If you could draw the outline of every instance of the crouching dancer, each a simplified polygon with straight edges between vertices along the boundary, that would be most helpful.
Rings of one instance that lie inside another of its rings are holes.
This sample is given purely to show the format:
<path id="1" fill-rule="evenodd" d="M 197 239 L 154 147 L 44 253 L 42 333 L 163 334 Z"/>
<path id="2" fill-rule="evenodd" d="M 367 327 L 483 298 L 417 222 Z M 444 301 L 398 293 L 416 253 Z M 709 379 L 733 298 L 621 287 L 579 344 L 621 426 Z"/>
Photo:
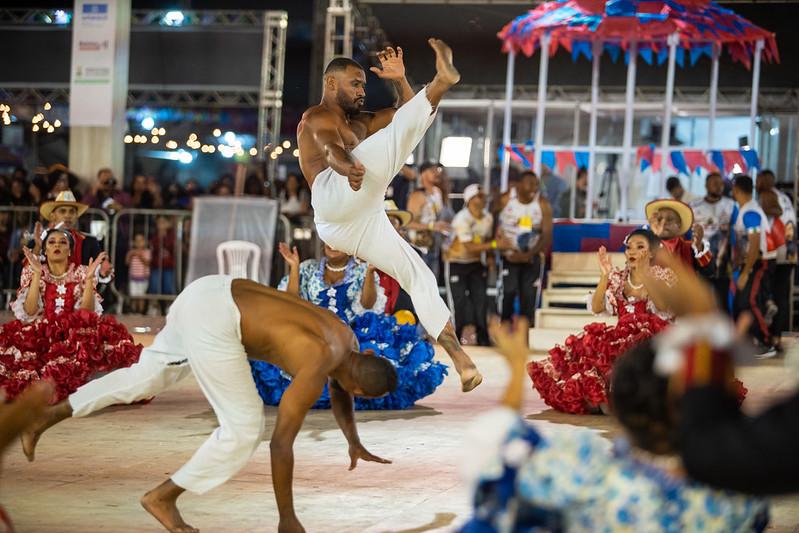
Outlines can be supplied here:
<path id="1" fill-rule="evenodd" d="M 175 502 L 186 489 L 201 494 L 227 481 L 245 465 L 261 441 L 264 428 L 264 409 L 251 374 L 247 358 L 269 361 L 294 377 L 282 398 L 270 444 L 273 485 L 280 517 L 279 532 L 304 531 L 294 511 L 292 491 L 294 441 L 306 414 L 329 382 L 334 416 L 349 444 L 350 469 L 360 460 L 389 463 L 370 453 L 361 445 L 354 420 L 352 394 L 376 398 L 396 389 L 396 372 L 390 362 L 371 353 L 361 353 L 353 331 L 333 313 L 287 294 L 247 280 L 215 275 L 194 281 L 178 296 L 168 314 L 165 326 L 133 366 L 115 371 L 80 388 L 65 401 L 51 407 L 39 425 L 22 437 L 24 453 L 32 462 L 37 441 L 46 429 L 69 417 L 82 417 L 113 404 L 128 403 L 154 396 L 192 372 L 215 412 L 220 425 L 185 465 L 162 484 L 145 494 L 140 503 L 170 532 L 189 533 L 199 531 L 183 521 Z"/>

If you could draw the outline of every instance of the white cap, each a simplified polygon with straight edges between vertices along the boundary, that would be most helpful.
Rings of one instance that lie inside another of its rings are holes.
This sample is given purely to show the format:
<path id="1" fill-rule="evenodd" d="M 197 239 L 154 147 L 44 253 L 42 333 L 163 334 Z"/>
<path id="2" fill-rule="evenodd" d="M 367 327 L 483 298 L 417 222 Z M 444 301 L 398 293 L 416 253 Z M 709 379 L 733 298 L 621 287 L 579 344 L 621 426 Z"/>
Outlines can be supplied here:
<path id="1" fill-rule="evenodd" d="M 480 194 L 482 194 L 482 186 L 478 184 L 474 183 L 469 185 L 464 189 L 463 193 L 464 205 L 467 207 L 471 199 Z"/>

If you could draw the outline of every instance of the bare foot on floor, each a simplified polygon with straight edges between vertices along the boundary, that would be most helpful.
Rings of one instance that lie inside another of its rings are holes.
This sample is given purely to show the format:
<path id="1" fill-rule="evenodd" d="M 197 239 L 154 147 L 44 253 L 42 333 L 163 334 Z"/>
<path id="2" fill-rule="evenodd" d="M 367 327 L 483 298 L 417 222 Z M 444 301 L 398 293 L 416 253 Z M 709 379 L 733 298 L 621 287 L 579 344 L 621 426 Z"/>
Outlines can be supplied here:
<path id="1" fill-rule="evenodd" d="M 474 389 L 482 383 L 483 378 L 480 372 L 475 367 L 464 369 L 461 375 L 462 388 L 462 392 L 468 392 Z"/>
<path id="2" fill-rule="evenodd" d="M 174 501 L 160 499 L 152 490 L 143 496 L 140 501 L 142 507 L 161 523 L 170 533 L 198 533 L 199 529 L 193 527 L 185 523 L 177 508 Z"/>
<path id="3" fill-rule="evenodd" d="M 436 68 L 437 72 L 436 77 L 442 82 L 450 86 L 454 85 L 460 81 L 460 75 L 453 62 L 453 56 L 451 48 L 443 41 L 439 39 L 431 38 L 427 41 L 434 50 L 436 54 Z"/>

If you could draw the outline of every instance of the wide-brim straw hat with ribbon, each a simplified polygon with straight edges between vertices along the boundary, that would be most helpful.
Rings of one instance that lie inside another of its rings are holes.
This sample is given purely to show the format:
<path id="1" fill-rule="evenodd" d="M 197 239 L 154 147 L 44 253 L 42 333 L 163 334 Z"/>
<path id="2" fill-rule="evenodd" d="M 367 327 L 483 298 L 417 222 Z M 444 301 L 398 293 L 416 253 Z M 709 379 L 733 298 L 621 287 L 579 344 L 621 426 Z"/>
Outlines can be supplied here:
<path id="1" fill-rule="evenodd" d="M 413 216 L 410 212 L 403 210 L 399 209 L 396 204 L 393 200 L 385 200 L 384 204 L 384 208 L 388 217 L 392 216 L 396 217 L 401 221 L 401 226 L 405 226 L 412 220 Z"/>
<path id="2" fill-rule="evenodd" d="M 668 198 L 666 199 L 659 199 L 651 201 L 645 206 L 645 213 L 647 221 L 650 221 L 654 214 L 658 211 L 665 208 L 675 211 L 681 219 L 680 235 L 684 235 L 692 228 L 694 217 L 692 208 L 687 204 L 678 200 Z"/>
<path id="3" fill-rule="evenodd" d="M 71 190 L 60 191 L 55 200 L 43 203 L 40 208 L 40 213 L 45 220 L 50 220 L 53 211 L 60 206 L 74 206 L 77 210 L 77 216 L 81 216 L 88 209 L 88 205 L 77 201 Z"/>

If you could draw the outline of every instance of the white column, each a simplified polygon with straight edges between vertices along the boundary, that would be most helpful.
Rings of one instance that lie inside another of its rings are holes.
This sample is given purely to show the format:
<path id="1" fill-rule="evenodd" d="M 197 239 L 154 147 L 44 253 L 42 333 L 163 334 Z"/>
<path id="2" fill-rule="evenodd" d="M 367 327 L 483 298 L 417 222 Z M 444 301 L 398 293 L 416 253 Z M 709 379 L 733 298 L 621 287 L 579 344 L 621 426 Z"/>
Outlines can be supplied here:
<path id="1" fill-rule="evenodd" d="M 712 46 L 712 65 L 710 91 L 710 104 L 708 130 L 708 149 L 712 149 L 714 145 L 715 126 L 717 110 L 718 80 L 720 48 L 715 42 Z"/>
<path id="2" fill-rule="evenodd" d="M 534 170 L 540 177 L 541 173 L 541 167 L 543 139 L 545 116 L 546 97 L 550 35 L 546 33 L 541 36 L 540 43 L 540 59 L 537 102 L 536 125 L 534 162 Z"/>
<path id="3" fill-rule="evenodd" d="M 750 132 L 748 141 L 749 145 L 752 149 L 757 149 L 755 136 L 756 128 L 756 120 L 758 103 L 759 89 L 760 73 L 761 57 L 765 42 L 761 39 L 756 42 L 755 48 L 753 68 L 752 88 L 752 92 L 750 112 Z"/>
<path id="4" fill-rule="evenodd" d="M 599 91 L 598 87 L 600 72 L 600 63 L 603 45 L 601 41 L 597 41 L 593 43 L 592 52 L 592 71 L 591 92 L 590 113 L 589 136 L 589 152 L 587 196 L 586 209 L 585 217 L 589 219 L 593 218 L 593 211 L 595 188 L 596 145 L 597 125 L 597 111 L 599 96 Z"/>
<path id="5" fill-rule="evenodd" d="M 76 0 L 73 13 L 72 50 L 70 70 L 70 134 L 68 167 L 84 181 L 91 182 L 100 168 L 110 167 L 121 182 L 124 177 L 124 147 L 123 137 L 127 127 L 125 112 L 127 101 L 131 6 L 131 0 L 120 0 L 99 4 Z"/>
<path id="6" fill-rule="evenodd" d="M 489 195 L 491 179 L 490 177 L 491 169 L 492 151 L 494 148 L 494 119 L 495 115 L 494 104 L 492 100 L 487 113 L 484 140 L 483 166 L 484 174 L 483 184 L 485 193 Z"/>
<path id="7" fill-rule="evenodd" d="M 620 204 L 621 215 L 623 220 L 627 220 L 627 212 L 628 190 L 630 179 L 633 174 L 632 166 L 631 162 L 632 158 L 632 140 L 634 111 L 634 96 L 636 76 L 637 50 L 637 42 L 633 41 L 628 48 L 629 56 L 626 89 L 626 99 L 623 138 L 623 150 L 621 168 L 619 169 L 620 191 L 621 200 Z"/>
<path id="8" fill-rule="evenodd" d="M 506 151 L 506 147 L 510 145 L 511 141 L 511 131 L 512 105 L 514 81 L 515 52 L 512 48 L 508 53 L 506 79 L 505 104 L 501 155 L 502 159 L 500 191 L 503 192 L 507 190 L 508 186 L 508 178 L 510 162 L 510 156 Z"/>
<path id="9" fill-rule="evenodd" d="M 668 40 L 669 52 L 666 89 L 664 108 L 664 116 L 662 124 L 661 149 L 661 170 L 659 176 L 659 185 L 658 190 L 660 195 L 665 194 L 665 185 L 667 170 L 667 165 L 669 160 L 670 133 L 672 113 L 675 70 L 676 53 L 676 49 L 679 39 L 679 35 L 675 33 L 669 36 Z"/>

